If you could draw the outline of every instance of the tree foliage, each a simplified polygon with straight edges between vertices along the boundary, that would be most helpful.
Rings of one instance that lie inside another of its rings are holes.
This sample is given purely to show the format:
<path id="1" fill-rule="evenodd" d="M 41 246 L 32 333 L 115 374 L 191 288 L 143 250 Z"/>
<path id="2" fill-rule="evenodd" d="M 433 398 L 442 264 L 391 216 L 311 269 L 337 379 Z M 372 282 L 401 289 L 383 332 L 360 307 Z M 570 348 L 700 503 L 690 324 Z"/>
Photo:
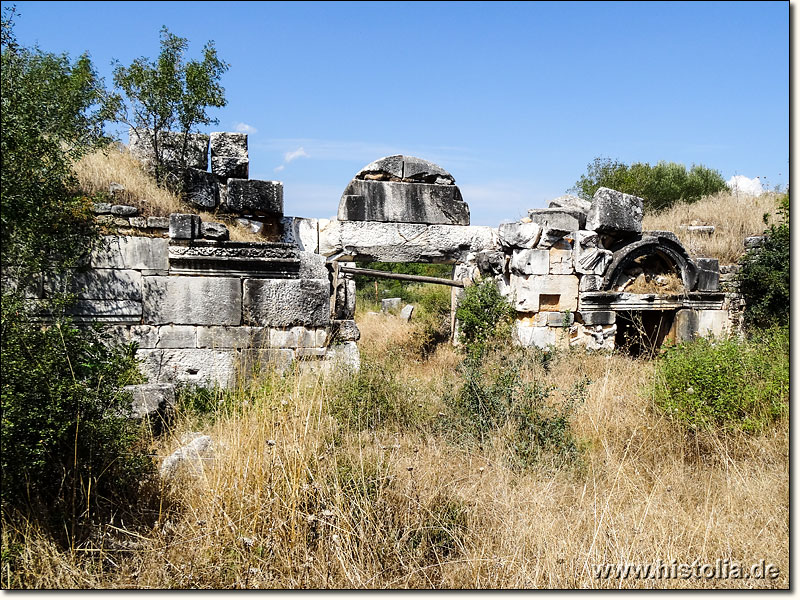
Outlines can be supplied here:
<path id="1" fill-rule="evenodd" d="M 738 275 L 740 290 L 745 300 L 745 319 L 750 327 L 765 327 L 788 324 L 790 311 L 790 265 L 789 194 L 779 198 L 780 207 L 778 212 L 782 222 L 770 224 L 764 233 L 765 237 L 762 247 L 748 250 L 741 262 L 741 269 Z M 765 215 L 765 224 L 769 218 Z"/>
<path id="2" fill-rule="evenodd" d="M 596 190 L 601 187 L 606 187 L 643 198 L 645 211 L 652 213 L 664 210 L 679 202 L 692 203 L 707 195 L 727 189 L 727 185 L 719 172 L 700 165 L 694 165 L 687 171 L 685 165 L 672 162 L 659 161 L 654 167 L 647 163 L 634 163 L 630 165 L 608 158 L 597 157 L 587 167 L 587 172 L 579 178 L 574 187 L 570 190 L 586 200 L 591 200 Z"/>
<path id="3" fill-rule="evenodd" d="M 167 149 L 165 144 L 169 131 L 182 133 L 180 152 L 178 157 L 179 169 L 186 169 L 189 135 L 200 125 L 218 123 L 206 111 L 211 107 L 218 108 L 226 105 L 225 92 L 219 81 L 230 66 L 218 58 L 214 42 L 210 40 L 202 49 L 202 60 L 186 60 L 185 55 L 188 45 L 188 40 L 171 33 L 165 26 L 161 28 L 160 55 L 153 61 L 144 57 L 136 58 L 130 66 L 116 65 L 113 76 L 115 87 L 123 94 L 114 96 L 117 103 L 117 118 L 131 127 L 135 135 L 153 149 L 155 160 L 155 174 L 158 181 L 163 182 L 167 172 Z"/>

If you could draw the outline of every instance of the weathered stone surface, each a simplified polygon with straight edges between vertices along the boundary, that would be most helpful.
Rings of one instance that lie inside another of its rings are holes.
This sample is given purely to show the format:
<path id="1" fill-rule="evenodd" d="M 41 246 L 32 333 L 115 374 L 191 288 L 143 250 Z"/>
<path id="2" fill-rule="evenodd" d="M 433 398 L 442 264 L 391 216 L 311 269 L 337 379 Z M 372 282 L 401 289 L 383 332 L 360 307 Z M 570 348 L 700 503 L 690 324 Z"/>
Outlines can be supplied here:
<path id="1" fill-rule="evenodd" d="M 153 276 L 144 278 L 144 322 L 148 324 L 163 325 L 170 324 L 193 325 L 239 325 L 242 317 L 242 285 L 240 279 L 224 277 Z"/>
<path id="2" fill-rule="evenodd" d="M 548 251 L 549 255 L 550 273 L 556 275 L 570 275 L 574 273 L 573 257 L 573 253 L 571 249 L 564 249 L 553 247 Z"/>
<path id="3" fill-rule="evenodd" d="M 587 292 L 598 291 L 602 290 L 603 280 L 601 276 L 585 274 L 580 277 L 579 288 L 579 292 Z"/>
<path id="4" fill-rule="evenodd" d="M 766 236 L 749 236 L 744 239 L 743 244 L 746 249 L 750 249 L 762 247 Z"/>
<path id="5" fill-rule="evenodd" d="M 573 324 L 574 320 L 574 313 L 570 312 L 548 312 L 539 314 L 546 314 L 547 325 L 550 327 L 565 327 Z"/>
<path id="6" fill-rule="evenodd" d="M 203 170 L 193 169 L 187 169 L 185 176 L 186 201 L 196 206 L 207 209 L 212 210 L 217 206 L 219 198 L 218 185 L 217 179 L 214 175 Z"/>
<path id="7" fill-rule="evenodd" d="M 518 275 L 530 275 L 539 274 L 544 275 L 549 273 L 550 263 L 550 254 L 548 250 L 542 249 L 525 249 L 519 250 L 515 249 L 512 253 L 511 264 L 511 271 Z"/>
<path id="8" fill-rule="evenodd" d="M 127 205 L 112 205 L 110 211 L 112 215 L 116 216 L 125 217 L 129 217 L 134 216 L 138 214 L 138 210 L 136 207 Z"/>
<path id="9" fill-rule="evenodd" d="M 570 345 L 575 346 L 583 346 L 589 351 L 613 351 L 615 344 L 615 338 L 617 330 L 617 324 L 603 325 L 594 325 L 574 324 L 570 329 Z"/>
<path id="10" fill-rule="evenodd" d="M 518 344 L 525 347 L 536 347 L 546 350 L 551 348 L 556 344 L 557 328 L 547 327 L 527 326 L 516 324 L 514 330 L 514 341 Z"/>
<path id="11" fill-rule="evenodd" d="M 585 228 L 603 233 L 616 233 L 629 234 L 642 233 L 643 199 L 607 188 L 602 187 L 595 192 L 587 218 Z"/>
<path id="12" fill-rule="evenodd" d="M 125 386 L 124 391 L 130 393 L 132 398 L 131 411 L 131 418 L 138 419 L 147 418 L 151 419 L 168 420 L 175 411 L 175 385 L 167 383 L 151 383 Z"/>
<path id="13" fill-rule="evenodd" d="M 98 321 L 104 323 L 138 323 L 142 316 L 142 302 L 133 300 L 107 299 L 103 300 L 93 299 L 79 299 L 65 310 L 75 321 L 84 322 Z"/>
<path id="14" fill-rule="evenodd" d="M 66 292 L 74 294 L 81 299 L 125 300 L 142 301 L 142 278 L 141 273 L 135 270 L 123 269 L 93 269 L 88 271 L 80 272 L 76 271 L 63 275 L 59 275 L 45 279 L 45 293 L 49 295 L 55 292 Z"/>
<path id="15" fill-rule="evenodd" d="M 402 320 L 406 321 L 410 321 L 414 311 L 414 306 L 410 304 L 407 304 L 400 310 L 399 315 Z"/>
<path id="16" fill-rule="evenodd" d="M 249 159 L 244 158 L 221 156 L 211 156 L 211 172 L 214 176 L 227 179 L 232 178 L 248 179 L 249 175 Z"/>
<path id="17" fill-rule="evenodd" d="M 541 249 L 549 249 L 559 244 L 563 240 L 565 235 L 561 230 L 557 229 L 543 228 L 539 240 L 535 247 Z"/>
<path id="18" fill-rule="evenodd" d="M 112 206 L 110 203 L 93 203 L 93 213 L 97 215 L 106 215 L 111 214 L 111 210 Z"/>
<path id="19" fill-rule="evenodd" d="M 225 224 L 216 222 L 201 222 L 201 233 L 203 238 L 224 241 L 229 239 L 229 230 Z"/>
<path id="20" fill-rule="evenodd" d="M 511 291 L 515 298 L 515 307 L 518 312 L 556 311 L 575 311 L 577 307 L 578 285 L 578 278 L 572 275 L 543 275 L 517 276 L 512 274 L 510 282 L 511 286 Z"/>
<path id="21" fill-rule="evenodd" d="M 438 165 L 426 160 L 415 157 L 399 155 L 393 155 L 376 160 L 363 168 L 356 174 L 355 179 L 360 180 L 395 181 L 399 181 L 446 185 L 453 185 L 455 181 L 451 174 Z"/>
<path id="22" fill-rule="evenodd" d="M 541 235 L 541 227 L 536 223 L 516 223 L 504 223 L 499 226 L 498 231 L 499 244 L 504 248 L 531 248 L 535 247 Z"/>
<path id="23" fill-rule="evenodd" d="M 226 205 L 225 209 L 231 212 L 238 213 L 246 212 L 260 215 L 283 216 L 283 183 L 276 181 L 269 181 L 232 178 L 227 181 Z"/>
<path id="24" fill-rule="evenodd" d="M 330 285 L 327 279 L 323 280 L 302 279 L 298 280 L 269 280 L 245 279 L 244 284 L 243 315 L 246 324 L 257 326 L 287 327 L 295 325 L 322 326 L 328 325 L 330 318 Z"/>
<path id="25" fill-rule="evenodd" d="M 300 270 L 300 258 L 297 248 L 288 244 L 264 242 L 257 243 L 201 240 L 195 240 L 191 245 L 175 244 L 169 246 L 170 274 L 188 274 L 257 277 L 272 278 L 297 278 Z"/>
<path id="26" fill-rule="evenodd" d="M 282 229 L 282 242 L 297 245 L 301 251 L 316 253 L 319 251 L 319 242 L 318 219 L 294 217 L 283 217 L 281 221 Z"/>
<path id="27" fill-rule="evenodd" d="M 239 360 L 238 350 L 196 349 L 140 349 L 137 353 L 137 358 L 141 359 L 140 369 L 150 382 L 176 382 L 189 383 L 201 386 L 210 386 L 216 384 L 222 387 L 228 387 L 234 384 Z"/>
<path id="28" fill-rule="evenodd" d="M 201 220 L 199 215 L 189 214 L 174 213 L 170 215 L 169 237 L 173 239 L 192 239 L 201 237 Z"/>
<path id="29" fill-rule="evenodd" d="M 354 280 L 350 275 L 346 278 L 340 278 L 334 293 L 335 297 L 334 299 L 333 318 L 341 320 L 353 319 L 355 313 L 356 299 L 356 285 Z M 354 263 L 349 263 L 351 267 Z"/>
<path id="30" fill-rule="evenodd" d="M 326 361 L 332 368 L 356 371 L 360 370 L 360 354 L 356 342 L 349 341 L 342 344 L 331 345 L 328 349 L 326 356 Z"/>
<path id="31" fill-rule="evenodd" d="M 506 257 L 504 253 L 499 251 L 482 251 L 475 254 L 475 263 L 482 275 L 499 275 L 504 272 L 506 265 Z"/>
<path id="32" fill-rule="evenodd" d="M 211 436 L 192 433 L 193 438 L 187 441 L 188 443 L 164 459 L 160 467 L 160 476 L 166 480 L 171 480 L 177 477 L 181 472 L 185 471 L 192 476 L 202 476 L 204 468 L 204 463 L 213 459 L 214 448 Z"/>
<path id="33" fill-rule="evenodd" d="M 274 370 L 280 374 L 292 368 L 295 360 L 295 350 L 286 348 L 271 348 L 269 349 L 264 349 L 242 350 L 241 360 L 240 376 L 247 379 L 260 372 L 266 370 Z"/>
<path id="34" fill-rule="evenodd" d="M 689 341 L 697 337 L 712 337 L 720 338 L 725 336 L 729 327 L 729 316 L 727 310 L 706 310 L 685 309 L 677 311 L 674 326 L 677 342 Z"/>
<path id="35" fill-rule="evenodd" d="M 324 256 L 310 252 L 299 252 L 300 261 L 299 276 L 302 279 L 329 279 L 329 272 L 326 264 L 326 260 Z"/>
<path id="36" fill-rule="evenodd" d="M 403 171 L 404 155 L 394 155 L 379 159 L 367 165 L 356 174 L 355 179 L 373 179 L 401 181 L 403 177 Z"/>
<path id="37" fill-rule="evenodd" d="M 318 347 L 324 344 L 325 340 L 324 329 L 322 330 L 323 335 L 319 334 L 320 330 L 314 328 L 301 325 L 287 328 L 269 328 L 269 346 L 273 348 L 303 348 Z"/>
<path id="38" fill-rule="evenodd" d="M 200 326 L 197 330 L 197 348 L 232 348 L 241 349 L 265 347 L 269 345 L 269 329 L 264 327 L 251 327 L 243 326 L 237 327 L 215 326 L 204 327 Z"/>
<path id="39" fill-rule="evenodd" d="M 108 268 L 165 271 L 169 269 L 168 252 L 168 241 L 164 239 L 132 236 L 105 236 L 102 245 L 92 253 L 89 263 L 92 268 Z"/>
<path id="40" fill-rule="evenodd" d="M 182 348 L 191 349 L 197 347 L 197 328 L 194 326 L 178 325 L 159 326 L 158 333 L 158 341 L 155 348 L 162 348 L 171 349 Z"/>
<path id="41" fill-rule="evenodd" d="M 381 310 L 383 313 L 387 313 L 398 310 L 402 301 L 402 298 L 387 298 L 381 300 Z"/>
<path id="42" fill-rule="evenodd" d="M 129 335 L 131 342 L 137 343 L 138 347 L 144 349 L 149 349 L 156 348 L 159 340 L 158 331 L 158 327 L 149 325 L 134 325 L 130 327 Z"/>
<path id="43" fill-rule="evenodd" d="M 169 217 L 147 217 L 147 227 L 155 229 L 169 229 Z"/>
<path id="44" fill-rule="evenodd" d="M 616 311 L 582 311 L 579 313 L 583 324 L 588 326 L 603 325 L 610 325 L 616 322 Z"/>
<path id="45" fill-rule="evenodd" d="M 186 165 L 191 168 L 206 170 L 208 165 L 209 136 L 204 134 L 189 134 L 187 142 Z M 162 150 L 162 157 L 166 166 L 173 169 L 179 167 L 184 140 L 183 134 L 179 132 L 160 132 L 159 139 L 159 144 Z M 154 152 L 152 142 L 152 132 L 148 130 L 143 130 L 138 134 L 132 128 L 129 132 L 129 148 L 132 156 L 152 167 L 154 159 Z"/>
<path id="46" fill-rule="evenodd" d="M 374 181 L 353 179 L 346 188 L 341 198 L 337 218 L 342 221 L 370 221 L 439 224 L 469 225 L 469 208 L 462 198 L 461 193 L 457 186 L 387 181 Z"/>
<path id="47" fill-rule="evenodd" d="M 215 157 L 234 157 L 248 159 L 248 137 L 246 133 L 230 132 L 212 132 L 210 135 L 210 154 L 212 159 Z"/>
<path id="48" fill-rule="evenodd" d="M 147 218 L 143 217 L 130 217 L 128 220 L 130 226 L 136 228 L 144 229 L 147 228 Z"/>
<path id="49" fill-rule="evenodd" d="M 528 216 L 532 222 L 537 223 L 543 229 L 548 229 L 554 234 L 559 233 L 563 235 L 580 229 L 585 221 L 585 213 L 578 210 L 574 210 L 562 208 L 547 208 L 543 209 L 529 209 Z"/>
<path id="50" fill-rule="evenodd" d="M 692 225 L 686 227 L 687 232 L 691 234 L 707 236 L 714 234 L 715 230 L 715 226 L 711 225 L 703 226 L 690 226 Z"/>
<path id="51" fill-rule="evenodd" d="M 699 258 L 695 259 L 698 270 L 698 276 L 696 288 L 697 291 L 718 291 L 720 283 L 720 268 L 718 259 L 706 258 Z"/>
<path id="52" fill-rule="evenodd" d="M 599 236 L 596 232 L 590 231 L 583 230 L 575 232 L 575 241 L 573 261 L 576 272 L 583 274 L 600 276 L 604 274 L 613 259 L 613 255 L 610 251 L 603 249 Z"/>
<path id="53" fill-rule="evenodd" d="M 564 195 L 557 198 L 550 200 L 548 204 L 548 208 L 565 209 L 572 211 L 576 211 L 586 215 L 591 207 L 591 202 L 588 201 L 573 195 Z"/>
<path id="54" fill-rule="evenodd" d="M 334 340 L 345 341 L 358 341 L 360 338 L 360 331 L 355 321 L 353 320 L 334 320 L 331 324 L 331 336 Z"/>

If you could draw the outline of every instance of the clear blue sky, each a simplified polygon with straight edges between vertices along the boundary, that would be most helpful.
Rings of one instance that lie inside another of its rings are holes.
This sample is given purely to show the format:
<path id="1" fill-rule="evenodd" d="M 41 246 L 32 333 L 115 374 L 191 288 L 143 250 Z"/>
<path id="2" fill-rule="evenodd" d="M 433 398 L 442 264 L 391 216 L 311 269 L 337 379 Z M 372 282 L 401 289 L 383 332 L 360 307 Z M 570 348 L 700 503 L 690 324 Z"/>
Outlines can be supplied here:
<path id="1" fill-rule="evenodd" d="M 342 190 L 360 167 L 384 155 L 404 153 L 434 161 L 452 173 L 471 209 L 473 224 L 492 225 L 524 215 L 528 208 L 541 207 L 573 185 L 594 157 L 607 156 L 627 162 L 668 160 L 717 168 L 726 179 L 736 174 L 765 179 L 769 186 L 789 184 L 789 2 L 388 3 L 128 2 L 3 2 L 17 5 L 16 33 L 19 43 L 76 56 L 86 51 L 110 86 L 112 58 L 128 65 L 136 56 L 156 57 L 161 25 L 190 40 L 189 57 L 198 57 L 203 43 L 214 39 L 220 56 L 232 66 L 222 79 L 229 105 L 212 113 L 220 120 L 214 131 L 250 127 L 250 178 L 283 180 L 286 215 L 325 217 L 335 215 Z"/>

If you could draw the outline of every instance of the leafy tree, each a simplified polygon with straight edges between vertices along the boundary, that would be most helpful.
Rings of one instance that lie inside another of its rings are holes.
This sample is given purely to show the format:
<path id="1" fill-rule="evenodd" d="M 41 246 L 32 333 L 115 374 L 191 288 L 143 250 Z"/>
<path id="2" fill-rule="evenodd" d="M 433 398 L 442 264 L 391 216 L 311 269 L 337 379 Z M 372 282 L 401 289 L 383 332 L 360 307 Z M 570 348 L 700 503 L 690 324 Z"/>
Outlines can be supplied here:
<path id="1" fill-rule="evenodd" d="M 741 269 L 738 275 L 740 290 L 745 300 L 745 319 L 750 327 L 768 327 L 774 325 L 788 325 L 790 310 L 790 265 L 789 194 L 779 198 L 780 207 L 778 212 L 782 220 L 778 223 L 771 224 L 764 233 L 765 237 L 762 247 L 748 250 L 741 262 Z M 765 225 L 768 221 L 768 215 L 764 215 Z"/>
<path id="2" fill-rule="evenodd" d="M 645 212 L 659 212 L 679 202 L 693 203 L 704 196 L 727 189 L 727 185 L 719 172 L 700 165 L 693 165 L 688 172 L 684 165 L 672 162 L 659 161 L 654 167 L 647 163 L 634 163 L 630 166 L 617 160 L 599 157 L 588 165 L 586 174 L 582 175 L 570 191 L 589 201 L 599 187 L 606 187 L 643 198 Z"/>
<path id="3" fill-rule="evenodd" d="M 203 48 L 202 61 L 184 59 L 189 40 L 170 33 L 166 27 L 161 28 L 161 52 L 155 61 L 142 57 L 135 59 L 130 66 L 116 65 L 113 75 L 115 87 L 125 96 L 115 95 L 118 119 L 131 127 L 135 135 L 153 150 L 156 181 L 163 182 L 173 159 L 177 158 L 178 171 L 186 169 L 189 136 L 198 126 L 218 123 L 207 114 L 208 107 L 220 108 L 226 105 L 224 90 L 218 82 L 230 66 L 219 59 L 213 41 L 209 41 Z M 169 157 L 169 132 L 181 133 L 179 157 Z"/>

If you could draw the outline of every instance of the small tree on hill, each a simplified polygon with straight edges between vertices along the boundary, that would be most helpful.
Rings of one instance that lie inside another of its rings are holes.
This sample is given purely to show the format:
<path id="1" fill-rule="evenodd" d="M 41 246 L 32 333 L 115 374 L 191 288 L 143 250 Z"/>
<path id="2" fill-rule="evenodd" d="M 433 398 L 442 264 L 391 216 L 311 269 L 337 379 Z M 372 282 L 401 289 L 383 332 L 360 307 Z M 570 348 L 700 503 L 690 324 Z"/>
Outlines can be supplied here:
<path id="1" fill-rule="evenodd" d="M 186 169 L 189 135 L 200 125 L 216 124 L 218 120 L 210 118 L 206 110 L 211 107 L 218 108 L 226 105 L 224 89 L 219 83 L 221 77 L 230 66 L 219 59 L 213 41 L 209 41 L 203 48 L 202 60 L 185 61 L 184 56 L 188 46 L 188 40 L 171 33 L 165 26 L 161 28 L 161 52 L 155 61 L 142 57 L 135 59 L 130 66 L 116 65 L 113 76 L 115 86 L 124 96 L 117 95 L 117 118 L 131 128 L 136 136 L 153 149 L 155 175 L 158 182 L 163 183 L 168 170 L 166 141 L 168 132 L 182 133 L 180 154 L 177 158 L 178 168 L 181 172 Z"/>

